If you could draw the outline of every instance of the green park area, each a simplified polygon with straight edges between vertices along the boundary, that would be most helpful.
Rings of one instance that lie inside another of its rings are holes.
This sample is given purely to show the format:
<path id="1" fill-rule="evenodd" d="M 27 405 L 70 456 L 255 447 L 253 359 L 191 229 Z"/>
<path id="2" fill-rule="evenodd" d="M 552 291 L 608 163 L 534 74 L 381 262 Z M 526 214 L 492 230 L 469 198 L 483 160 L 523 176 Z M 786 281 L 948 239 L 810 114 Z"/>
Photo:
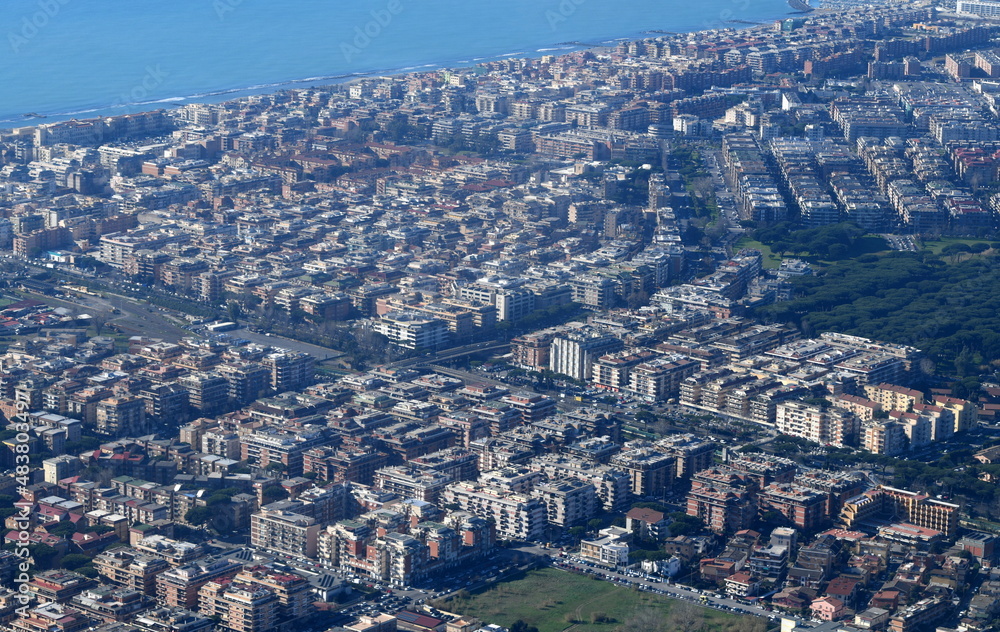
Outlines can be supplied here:
<path id="1" fill-rule="evenodd" d="M 758 250 L 762 253 L 763 259 L 762 264 L 765 269 L 776 269 L 780 267 L 782 258 L 772 252 L 770 247 L 749 237 L 742 237 L 737 241 L 733 250 L 736 252 L 745 248 Z"/>
<path id="2" fill-rule="evenodd" d="M 922 249 L 929 250 L 935 254 L 950 254 L 953 252 L 961 254 L 964 250 L 961 245 L 968 247 L 972 253 L 983 252 L 982 246 L 988 246 L 992 244 L 991 240 L 970 238 L 943 237 L 935 239 L 925 239 L 920 242 Z"/>
<path id="3" fill-rule="evenodd" d="M 762 251 L 764 268 L 778 268 L 783 257 L 801 258 L 813 264 L 824 266 L 840 261 L 848 260 L 868 254 L 884 254 L 889 251 L 887 243 L 881 236 L 865 234 L 862 230 L 852 224 L 844 223 L 820 227 L 794 230 L 790 223 L 783 222 L 751 230 L 737 242 L 736 248 L 752 248 Z"/>
<path id="4" fill-rule="evenodd" d="M 463 591 L 446 602 L 437 604 L 443 609 L 479 619 L 484 623 L 495 623 L 509 628 L 519 620 L 541 632 L 559 632 L 571 628 L 576 632 L 655 632 L 659 631 L 706 632 L 764 632 L 767 621 L 756 617 L 740 617 L 673 599 L 562 570 L 548 568 L 528 572 L 519 577 L 470 594 Z"/>

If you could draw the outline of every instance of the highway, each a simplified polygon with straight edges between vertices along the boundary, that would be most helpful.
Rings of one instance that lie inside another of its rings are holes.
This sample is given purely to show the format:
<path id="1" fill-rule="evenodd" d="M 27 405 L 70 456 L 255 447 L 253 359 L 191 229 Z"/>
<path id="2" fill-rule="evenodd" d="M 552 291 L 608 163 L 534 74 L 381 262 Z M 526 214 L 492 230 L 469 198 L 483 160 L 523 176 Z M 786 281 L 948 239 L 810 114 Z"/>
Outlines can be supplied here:
<path id="1" fill-rule="evenodd" d="M 467 355 L 472 355 L 489 351 L 496 351 L 511 347 L 509 342 L 492 340 L 446 349 L 420 356 L 400 360 L 390 363 L 389 367 L 397 368 L 411 366 L 419 364 L 428 364 L 438 362 L 443 362 Z"/>

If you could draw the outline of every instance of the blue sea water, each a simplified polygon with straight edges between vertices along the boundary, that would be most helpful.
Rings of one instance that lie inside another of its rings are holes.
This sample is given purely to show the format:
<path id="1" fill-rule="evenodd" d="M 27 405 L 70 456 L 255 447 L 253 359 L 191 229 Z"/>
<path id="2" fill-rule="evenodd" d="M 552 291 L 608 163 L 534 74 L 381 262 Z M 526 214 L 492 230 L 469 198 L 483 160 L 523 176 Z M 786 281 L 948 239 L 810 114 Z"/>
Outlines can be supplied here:
<path id="1" fill-rule="evenodd" d="M 622 38 L 636 38 L 651 30 L 679 32 L 736 26 L 729 20 L 768 21 L 789 15 L 787 0 L 229 0 L 1 0 L 0 13 L 0 128 L 32 124 L 24 113 L 41 113 L 51 120 L 126 113 L 191 102 L 214 101 L 291 86 L 324 85 L 354 74 L 372 74 L 465 65 L 506 56 L 536 56 L 579 48 L 568 41 L 596 45 Z"/>

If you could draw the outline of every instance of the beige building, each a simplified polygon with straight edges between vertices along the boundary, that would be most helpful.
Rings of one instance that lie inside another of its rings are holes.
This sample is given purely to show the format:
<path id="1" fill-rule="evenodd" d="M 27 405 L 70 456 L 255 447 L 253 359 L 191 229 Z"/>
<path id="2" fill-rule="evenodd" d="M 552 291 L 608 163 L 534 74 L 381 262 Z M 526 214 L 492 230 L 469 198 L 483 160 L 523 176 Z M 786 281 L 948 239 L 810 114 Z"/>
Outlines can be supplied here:
<path id="1" fill-rule="evenodd" d="M 901 454 L 906 450 L 907 442 L 906 432 L 903 425 L 891 420 L 878 420 L 862 423 L 862 431 L 861 446 L 868 452 L 890 456 Z"/>
<path id="2" fill-rule="evenodd" d="M 546 484 L 536 485 L 532 495 L 543 501 L 547 508 L 547 519 L 549 524 L 561 527 L 568 527 L 580 524 L 596 515 L 600 503 L 596 495 L 593 485 L 573 478 L 569 478 Z"/>
<path id="3" fill-rule="evenodd" d="M 630 477 L 632 494 L 638 497 L 655 496 L 662 496 L 672 487 L 677 467 L 675 457 L 649 446 L 639 446 L 631 447 L 627 444 L 625 449 L 612 457 L 610 463 L 613 467 L 625 471 Z"/>
<path id="4" fill-rule="evenodd" d="M 598 532 L 601 537 L 591 540 L 581 540 L 580 547 L 580 557 L 602 565 L 617 568 L 628 565 L 629 555 L 629 547 L 628 542 L 631 536 L 627 530 L 617 527 L 609 527 Z"/>
<path id="5" fill-rule="evenodd" d="M 261 586 L 234 581 L 210 581 L 198 590 L 198 601 L 199 611 L 203 616 L 219 618 L 225 627 L 235 632 L 267 632 L 276 628 L 281 623 L 279 619 L 279 604 L 277 596 L 272 592 Z"/>
<path id="6" fill-rule="evenodd" d="M 780 402 L 776 408 L 776 427 L 779 433 L 802 438 L 824 445 L 844 446 L 852 437 L 859 435 L 860 421 L 853 415 L 841 409 L 831 407 L 826 409 L 799 401 Z"/>
<path id="7" fill-rule="evenodd" d="M 481 485 L 469 482 L 459 482 L 448 486 L 441 497 L 445 503 L 455 503 L 462 510 L 488 520 L 492 518 L 495 522 L 498 537 L 511 539 L 539 540 L 544 537 L 547 519 L 547 507 L 540 499 L 506 491 L 496 487 Z"/>
<path id="8" fill-rule="evenodd" d="M 880 486 L 846 502 L 840 516 L 840 522 L 846 529 L 852 529 L 860 523 L 880 520 L 898 522 L 908 522 L 917 526 L 942 532 L 945 537 L 953 537 L 957 531 L 960 506 L 954 504 L 933 499 L 926 494 L 888 487 Z"/>
<path id="9" fill-rule="evenodd" d="M 143 553 L 135 549 L 123 547 L 104 552 L 94 558 L 93 563 L 99 574 L 110 582 L 123 587 L 138 591 L 153 597 L 156 593 L 156 575 L 169 570 L 170 566 L 165 560 L 153 555 Z"/>
<path id="10" fill-rule="evenodd" d="M 883 410 L 881 403 L 862 397 L 852 395 L 842 394 L 830 399 L 835 407 L 843 409 L 857 416 L 864 422 L 871 421 L 875 418 L 875 414 Z"/>
<path id="11" fill-rule="evenodd" d="M 878 403 L 886 410 L 912 411 L 914 405 L 922 403 L 924 398 L 922 392 L 892 384 L 883 383 L 876 385 L 865 385 L 864 390 L 867 398 Z"/>
<path id="12" fill-rule="evenodd" d="M 317 541 L 320 526 L 313 517 L 281 509 L 269 509 L 265 507 L 259 512 L 251 515 L 251 544 L 256 547 L 303 557 L 316 557 Z"/>

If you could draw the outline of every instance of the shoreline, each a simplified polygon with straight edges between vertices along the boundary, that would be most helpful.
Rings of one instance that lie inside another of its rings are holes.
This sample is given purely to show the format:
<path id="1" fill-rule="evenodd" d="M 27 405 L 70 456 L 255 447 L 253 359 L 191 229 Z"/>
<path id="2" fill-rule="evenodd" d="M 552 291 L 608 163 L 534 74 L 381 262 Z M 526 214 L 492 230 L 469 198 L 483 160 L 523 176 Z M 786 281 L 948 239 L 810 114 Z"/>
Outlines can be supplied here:
<path id="1" fill-rule="evenodd" d="M 0 120 L 0 135 L 35 128 L 41 125 L 78 120 L 90 120 L 98 118 L 109 118 L 178 107 L 197 103 L 218 104 L 263 94 L 276 94 L 287 90 L 312 88 L 319 89 L 350 85 L 358 81 L 374 77 L 402 77 L 419 73 L 456 69 L 474 68 L 482 64 L 513 58 L 537 59 L 547 55 L 561 56 L 582 51 L 605 53 L 622 41 L 667 40 L 697 33 L 723 30 L 750 31 L 769 27 L 774 21 L 800 15 L 789 6 L 787 13 L 765 20 L 722 23 L 714 28 L 679 31 L 648 29 L 627 36 L 611 38 L 592 44 L 572 41 L 549 44 L 531 51 L 519 51 L 461 60 L 448 61 L 389 69 L 377 69 L 344 74 L 326 75 L 280 81 L 243 87 L 223 88 L 186 96 L 172 97 L 118 106 L 98 106 L 66 112 L 46 112 L 37 109 L 20 121 L 12 119 Z"/>

